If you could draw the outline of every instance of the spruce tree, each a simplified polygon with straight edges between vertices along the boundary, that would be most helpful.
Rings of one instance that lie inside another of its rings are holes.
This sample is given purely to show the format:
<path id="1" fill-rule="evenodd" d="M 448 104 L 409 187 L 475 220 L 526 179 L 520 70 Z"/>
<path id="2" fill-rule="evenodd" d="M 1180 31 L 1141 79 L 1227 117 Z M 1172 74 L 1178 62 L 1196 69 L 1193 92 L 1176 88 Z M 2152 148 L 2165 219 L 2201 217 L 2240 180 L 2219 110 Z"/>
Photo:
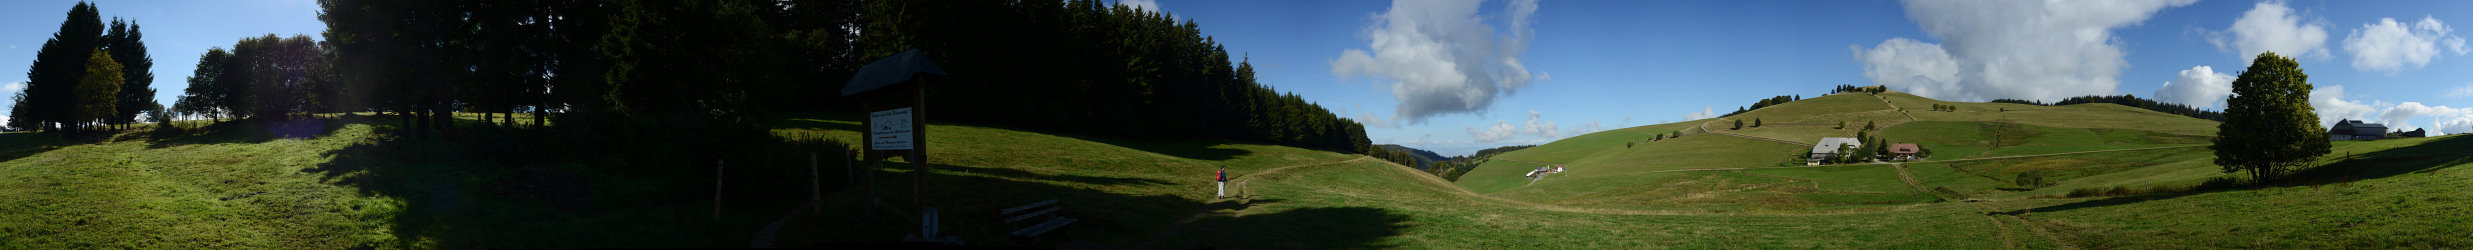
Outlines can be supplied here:
<path id="1" fill-rule="evenodd" d="M 28 82 L 22 98 L 18 98 L 11 115 L 12 123 L 22 120 L 36 129 L 61 129 L 72 124 L 75 105 L 74 91 L 86 72 L 87 62 L 95 50 L 98 39 L 103 35 L 104 27 L 94 6 L 89 3 L 80 2 L 67 13 L 67 19 L 61 23 L 59 30 L 39 49 L 27 75 Z"/>

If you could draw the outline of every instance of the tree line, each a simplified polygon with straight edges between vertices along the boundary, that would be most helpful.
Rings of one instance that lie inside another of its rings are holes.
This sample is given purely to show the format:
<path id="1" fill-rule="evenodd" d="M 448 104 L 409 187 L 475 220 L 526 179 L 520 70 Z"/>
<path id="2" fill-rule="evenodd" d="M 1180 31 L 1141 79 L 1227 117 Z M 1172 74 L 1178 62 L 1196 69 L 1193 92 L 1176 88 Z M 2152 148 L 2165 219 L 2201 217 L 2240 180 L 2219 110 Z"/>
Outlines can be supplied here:
<path id="1" fill-rule="evenodd" d="M 1726 114 L 1719 117 L 1730 117 L 1747 112 L 1771 106 L 1783 104 L 1801 99 L 1799 95 L 1783 95 L 1759 100 L 1752 105 L 1747 107 L 1739 107 L 1738 110 Z"/>
<path id="2" fill-rule="evenodd" d="M 2221 122 L 2225 120 L 2225 113 L 2205 110 L 2183 104 L 2169 103 L 2136 97 L 2133 95 L 2125 94 L 2113 96 L 2092 95 L 2066 98 L 2060 101 L 2049 104 L 2031 100 L 2005 99 L 1995 99 L 1990 102 L 2048 106 L 2061 106 L 2091 103 L 2109 103 L 2195 118 Z"/>
<path id="3" fill-rule="evenodd" d="M 81 2 L 71 8 L 59 29 L 39 50 L 27 73 L 28 79 L 24 91 L 12 96 L 11 118 L 6 125 L 9 130 L 74 131 L 96 125 L 116 127 L 135 123 L 141 113 L 161 113 L 162 107 L 153 100 L 155 92 L 150 86 L 153 80 L 152 61 L 148 55 L 141 28 L 136 22 L 115 18 L 108 25 L 100 19 L 98 7 L 90 3 Z"/>
<path id="4" fill-rule="evenodd" d="M 573 125 L 588 131 L 637 130 L 589 128 L 641 122 L 699 127 L 742 127 L 792 112 L 856 111 L 857 101 L 839 96 L 840 86 L 866 61 L 911 49 L 921 50 L 952 74 L 928 90 L 926 100 L 939 120 L 1149 139 L 1228 139 L 1357 153 L 1370 152 L 1363 126 L 1292 93 L 1281 93 L 1257 81 L 1250 63 L 1228 53 L 1190 21 L 1178 22 L 1163 14 L 1094 0 L 937 2 L 804 0 L 775 1 L 485 0 L 413 1 L 321 0 L 319 18 L 329 29 L 316 38 L 304 35 L 251 37 L 201 53 L 189 87 L 166 113 L 234 120 L 293 119 L 320 113 L 371 112 L 395 119 L 397 131 L 416 138 L 439 132 L 454 137 L 453 112 L 479 113 L 483 124 L 514 125 L 515 113 L 529 112 L 534 124 Z M 133 119 L 79 119 L 66 109 L 82 99 L 70 96 L 89 50 L 142 51 L 142 45 L 119 45 L 118 30 L 106 37 L 89 4 L 80 3 L 29 74 L 34 79 L 12 122 L 65 129 L 94 122 L 119 122 Z M 130 83 L 150 83 L 151 74 L 126 74 Z M 152 63 L 142 58 L 114 58 L 132 65 Z M 127 66 L 124 71 L 142 71 L 149 66 Z M 133 117 L 136 112 L 114 112 L 115 117 Z M 124 90 L 126 97 L 152 97 Z M 133 24 L 126 41 L 137 40 Z"/>
<path id="5" fill-rule="evenodd" d="M 1448 180 L 1454 181 L 1493 157 L 1500 154 L 1538 146 L 1536 145 L 1515 145 L 1513 146 L 1505 146 L 1480 150 L 1469 155 L 1452 157 L 1448 160 L 1436 163 L 1425 169 L 1429 173 Z"/>
<path id="6" fill-rule="evenodd" d="M 1191 21 L 1178 22 L 1165 14 L 1092 0 L 1060 1 L 969 1 L 955 2 L 873 1 L 866 3 L 864 30 L 854 53 L 868 58 L 889 55 L 916 47 L 953 74 L 927 94 L 931 106 L 945 107 L 934 111 L 962 121 L 1002 124 L 1050 130 L 1167 139 L 1220 138 L 1358 153 L 1371 152 L 1361 123 L 1338 116 L 1294 94 L 1283 94 L 1256 80 L 1253 67 L 1241 57 L 1231 55 Z"/>

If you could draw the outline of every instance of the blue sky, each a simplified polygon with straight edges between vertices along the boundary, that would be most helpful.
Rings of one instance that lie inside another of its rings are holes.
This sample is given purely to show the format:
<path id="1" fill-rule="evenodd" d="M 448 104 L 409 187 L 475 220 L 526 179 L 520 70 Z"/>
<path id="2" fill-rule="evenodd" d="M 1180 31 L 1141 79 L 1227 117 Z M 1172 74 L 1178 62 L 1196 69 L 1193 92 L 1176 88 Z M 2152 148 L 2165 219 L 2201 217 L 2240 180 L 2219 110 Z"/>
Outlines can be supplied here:
<path id="1" fill-rule="evenodd" d="M 2473 131 L 2473 64 L 2462 49 L 2461 23 L 2473 23 L 2473 1 L 2382 1 L 2375 4 L 2337 1 L 2066 1 L 2056 6 L 2037 1 L 1527 1 L 1129 1 L 1129 5 L 1152 6 L 1196 23 L 1231 52 L 1249 55 L 1263 81 L 1369 123 L 1370 139 L 1457 155 L 1495 146 L 1539 143 L 1599 130 L 1687 120 L 1705 109 L 1721 114 L 1764 97 L 1794 94 L 1815 96 L 1838 84 L 1881 84 L 1942 99 L 1983 101 L 1994 98 L 2046 99 L 2092 94 L 2125 94 L 2219 107 L 2231 79 L 2257 50 L 2296 55 L 2320 91 L 2313 102 L 2325 119 L 2359 118 L 2456 133 Z M 1505 58 L 1516 60 L 1531 78 L 1517 84 L 1504 84 L 1516 70 L 1506 70 Z M 1486 93 L 1483 105 L 1470 105 L 1466 93 Z M 2417 27 L 2428 16 L 2446 29 Z M 1377 60 L 1346 59 L 1353 49 Z M 1534 3 L 1534 11 L 1522 16 L 1521 5 Z M 2382 18 L 2394 19 L 2395 26 L 2377 25 Z M 1486 37 L 1469 40 L 1464 33 L 1484 33 Z"/>
<path id="2" fill-rule="evenodd" d="M 1687 120 L 1705 109 L 1722 113 L 1764 97 L 1794 94 L 1813 97 L 1838 84 L 1880 84 L 1941 99 L 1984 101 L 1993 98 L 2050 99 L 2087 94 L 2129 94 L 2180 102 L 2220 102 L 2231 78 L 2257 50 L 2298 56 L 2320 91 L 2312 101 L 2325 119 L 2356 118 L 2452 133 L 2473 132 L 2473 69 L 2459 28 L 2473 21 L 2473 1 L 2416 0 L 2367 2 L 2298 0 L 2273 2 L 2209 0 L 2031 1 L 1924 0 L 1910 1 L 1606 1 L 1511 0 L 1361 1 L 1277 0 L 1245 1 L 1136 0 L 1124 4 L 1151 7 L 1194 22 L 1231 52 L 1251 58 L 1262 82 L 1367 122 L 1371 139 L 1457 155 L 1500 145 L 1536 144 L 1599 130 Z M 315 35 L 322 30 L 313 0 L 274 1 L 100 1 L 102 16 L 132 18 L 142 25 L 155 65 L 159 102 L 173 101 L 203 50 L 266 33 Z M 0 1 L 0 91 L 14 92 L 35 52 L 57 27 L 74 1 Z"/>
<path id="3" fill-rule="evenodd" d="M 99 14 L 107 23 L 114 17 L 133 20 L 139 25 L 154 65 L 156 100 L 167 105 L 176 100 L 186 86 L 185 78 L 193 73 L 198 57 L 211 47 L 229 47 L 239 39 L 273 33 L 288 37 L 296 33 L 317 37 L 326 27 L 316 17 L 317 5 L 314 0 L 246 1 L 195 1 L 145 0 L 141 1 L 93 1 L 99 8 Z M 20 90 L 27 79 L 25 73 L 41 46 L 58 30 L 68 11 L 78 1 L 0 1 L 0 95 L 12 96 Z M 0 99 L 0 113 L 13 103 Z"/>

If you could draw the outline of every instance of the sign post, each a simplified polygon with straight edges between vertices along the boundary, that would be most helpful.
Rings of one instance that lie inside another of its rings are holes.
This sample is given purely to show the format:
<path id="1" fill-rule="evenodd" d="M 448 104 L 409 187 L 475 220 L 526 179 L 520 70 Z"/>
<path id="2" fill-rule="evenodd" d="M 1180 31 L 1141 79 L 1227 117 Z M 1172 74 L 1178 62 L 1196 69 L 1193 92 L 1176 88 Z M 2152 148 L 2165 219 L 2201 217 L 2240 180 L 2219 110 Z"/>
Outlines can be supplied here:
<path id="1" fill-rule="evenodd" d="M 846 97 L 854 97 L 861 102 L 862 110 L 870 116 L 862 121 L 862 127 L 868 127 L 862 160 L 869 168 L 861 179 L 867 187 L 866 193 L 868 201 L 877 202 L 874 172 L 884 158 L 902 157 L 914 166 L 914 205 L 925 208 L 927 174 L 930 170 L 925 155 L 925 87 L 941 79 L 946 73 L 932 62 L 925 53 L 914 48 L 882 58 L 861 67 L 843 87 L 840 93 Z"/>

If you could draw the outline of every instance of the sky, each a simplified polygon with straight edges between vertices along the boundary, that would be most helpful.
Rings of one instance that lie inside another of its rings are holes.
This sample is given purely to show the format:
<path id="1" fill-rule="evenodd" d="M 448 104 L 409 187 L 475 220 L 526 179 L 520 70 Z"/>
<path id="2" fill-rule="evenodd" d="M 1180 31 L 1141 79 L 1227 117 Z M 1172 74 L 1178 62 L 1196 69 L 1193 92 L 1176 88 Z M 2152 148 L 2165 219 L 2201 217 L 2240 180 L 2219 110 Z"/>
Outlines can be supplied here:
<path id="1" fill-rule="evenodd" d="M 1205 34 L 1257 67 L 1257 78 L 1279 91 L 1294 93 L 1366 124 L 1371 140 L 1459 155 L 1497 146 L 1539 144 L 1595 131 L 1706 118 L 1777 95 L 1819 96 L 1837 84 L 1877 85 L 1944 100 L 1979 101 L 2001 98 L 2053 101 L 2071 96 L 2126 94 L 2219 110 L 2232 80 L 2259 51 L 2295 56 L 2316 87 L 2312 102 L 2326 125 L 2338 119 L 2363 119 L 2405 129 L 2424 128 L 2443 133 L 2473 132 L 2473 63 L 2460 27 L 2473 21 L 2473 1 L 2420 0 L 2372 1 L 2086 0 L 2082 1 L 1876 0 L 1828 1 L 1686 1 L 1426 0 L 1372 1 L 1276 0 L 1251 1 L 1124 0 L 1120 2 L 1196 22 Z M 268 1 L 99 1 L 102 16 L 135 19 L 143 28 L 155 65 L 157 101 L 174 101 L 201 52 L 249 36 L 322 32 L 313 0 Z M 0 96 L 20 90 L 35 50 L 55 31 L 74 1 L 0 1 L 0 80 Z"/>
<path id="2" fill-rule="evenodd" d="M 326 26 L 316 18 L 318 6 L 314 0 L 190 1 L 160 0 L 116 1 L 91 1 L 106 24 L 116 17 L 135 22 L 139 27 L 153 64 L 155 100 L 168 106 L 186 89 L 186 77 L 192 75 L 199 57 L 211 47 L 229 48 L 241 38 L 277 34 L 286 38 L 298 33 L 319 39 Z M 28 70 L 41 46 L 55 34 L 77 1 L 0 1 L 0 96 L 12 96 L 22 91 Z M 0 99 L 0 112 L 7 112 L 12 102 Z"/>
<path id="3" fill-rule="evenodd" d="M 1280 91 L 1292 92 L 1367 124 L 1370 140 L 1460 155 L 1496 146 L 1537 144 L 1602 130 L 1706 118 L 1775 95 L 1819 96 L 1837 84 L 1880 85 L 1937 99 L 1975 101 L 2003 98 L 2054 101 L 2071 96 L 2128 94 L 2220 111 L 2233 79 L 2257 53 L 2270 51 L 2297 58 L 2315 86 L 2312 103 L 2325 125 L 2340 119 L 2362 119 L 2406 129 L 2423 128 L 2445 133 L 2473 132 L 2473 69 L 2460 27 L 2473 21 L 2473 2 L 2465 1 L 2010 1 L 1946 0 L 1886 1 L 1558 1 L 1554 0 L 1318 1 L 1157 1 L 1125 1 L 1196 22 L 1205 33 L 1258 67 L 1258 78 Z"/>

